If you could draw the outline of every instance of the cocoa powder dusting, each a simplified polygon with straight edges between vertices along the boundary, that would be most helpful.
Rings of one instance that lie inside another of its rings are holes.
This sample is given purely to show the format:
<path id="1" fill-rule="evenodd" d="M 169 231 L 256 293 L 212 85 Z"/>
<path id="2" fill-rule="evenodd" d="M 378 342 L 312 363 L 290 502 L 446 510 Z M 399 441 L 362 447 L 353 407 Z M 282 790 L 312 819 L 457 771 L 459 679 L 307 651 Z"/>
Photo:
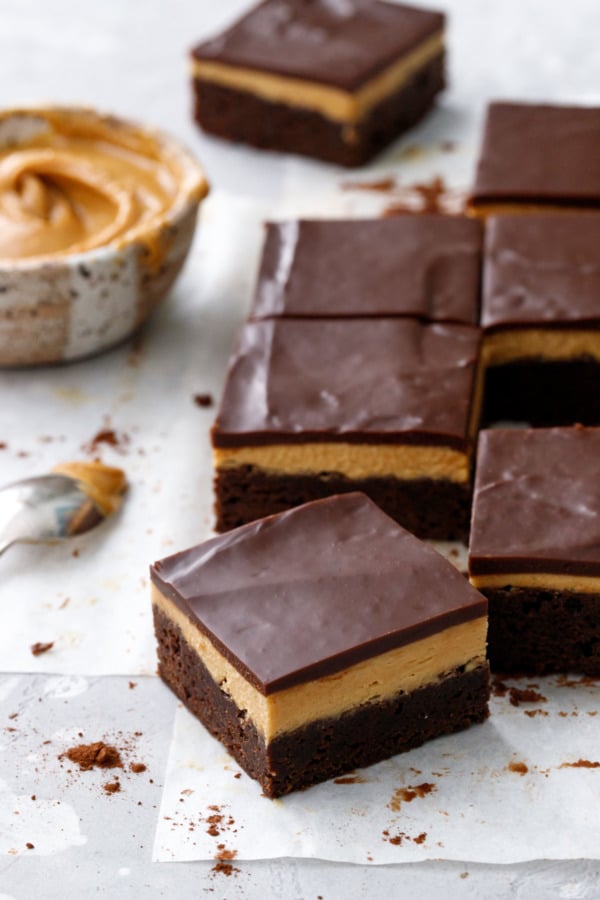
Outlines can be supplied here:
<path id="1" fill-rule="evenodd" d="M 121 791 L 121 787 L 120 782 L 117 780 L 113 782 L 106 782 L 103 786 L 104 791 L 109 794 L 113 794 Z"/>
<path id="2" fill-rule="evenodd" d="M 89 744 L 81 744 L 69 749 L 59 756 L 60 760 L 64 755 L 71 761 L 78 764 L 82 770 L 89 770 L 94 767 L 107 768 L 123 768 L 123 764 L 118 750 L 113 746 L 106 744 L 102 741 Z"/>
<path id="3" fill-rule="evenodd" d="M 388 806 L 392 811 L 399 811 L 402 802 L 411 802 L 416 798 L 422 798 L 436 790 L 435 784 L 425 782 L 419 785 L 400 788 L 396 790 Z"/>
<path id="4" fill-rule="evenodd" d="M 47 652 L 53 648 L 55 642 L 37 642 L 30 646 L 31 655 L 37 656 Z"/>
<path id="5" fill-rule="evenodd" d="M 577 768 L 587 768 L 591 769 L 600 768 L 600 762 L 580 759 L 576 762 L 570 763 L 565 763 L 561 764 L 560 768 L 570 767 Z"/>

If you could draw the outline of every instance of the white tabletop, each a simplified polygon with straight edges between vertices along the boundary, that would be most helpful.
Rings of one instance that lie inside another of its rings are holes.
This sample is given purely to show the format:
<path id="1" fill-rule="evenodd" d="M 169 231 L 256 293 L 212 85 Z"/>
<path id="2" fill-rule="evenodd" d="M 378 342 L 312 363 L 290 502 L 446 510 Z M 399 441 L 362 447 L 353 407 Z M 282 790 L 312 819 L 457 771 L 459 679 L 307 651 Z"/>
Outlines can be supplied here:
<path id="1" fill-rule="evenodd" d="M 213 872 L 213 862 L 152 863 L 151 858 L 176 702 L 162 684 L 139 664 L 132 675 L 98 675 L 103 666 L 94 658 L 93 674 L 39 672 L 33 660 L 0 679 L 0 898 L 138 897 L 197 897 L 206 893 L 228 898 L 376 898 L 386 896 L 420 898 L 597 898 L 600 894 L 600 864 L 594 861 L 535 861 L 502 866 L 436 861 L 393 866 L 356 866 L 301 860 L 234 862 L 238 870 L 229 877 Z M 229 145 L 201 135 L 192 123 L 186 51 L 197 41 L 228 22 L 249 4 L 243 0 L 173 0 L 168 4 L 159 0 L 106 0 L 94 4 L 73 0 L 21 0 L 2 4 L 0 38 L 0 108 L 28 102 L 83 103 L 163 127 L 186 142 L 204 164 L 213 188 L 228 199 L 243 197 L 268 212 L 297 208 L 301 200 L 313 211 L 344 177 L 364 178 L 393 170 L 405 184 L 441 173 L 455 187 L 466 187 L 471 180 L 483 108 L 489 98 L 531 98 L 600 104 L 600 7 L 595 0 L 501 0 L 444 0 L 450 19 L 450 86 L 434 114 L 368 168 L 351 177 L 329 166 Z M 58 750 L 76 742 L 78 733 L 102 733 L 129 741 L 128 757 L 143 760 L 145 773 L 122 773 L 122 792 L 109 796 L 101 789 L 108 773 L 94 771 L 79 779 L 57 760 Z M 86 379 L 102 367 L 100 360 L 62 370 L 0 374 L 0 440 L 11 427 L 11 445 L 19 447 L 19 425 L 13 413 L 21 391 L 24 411 L 35 415 L 36 379 L 86 387 Z M 214 371 L 224 369 L 232 324 L 220 329 L 218 308 L 202 312 L 218 338 L 210 356 L 196 364 L 194 385 L 214 387 Z M 19 603 L 15 574 L 18 563 L 35 557 L 20 555 L 0 573 L 0 628 L 10 633 L 10 609 Z M 53 840 L 25 853 L 23 847 L 40 828 L 40 820 Z M 28 460 L 4 457 L 7 471 L 27 474 Z M 169 497 L 164 495 L 165 529 L 182 541 L 185 535 L 169 520 Z M 165 339 L 162 360 L 176 370 L 177 348 Z M 163 450 L 176 452 L 175 442 L 185 430 L 161 436 Z M 203 265 L 201 257 L 188 270 L 187 291 Z M 205 478 L 198 488 L 205 504 L 211 489 Z M 442 153 L 442 141 L 456 141 L 455 153 Z M 166 335 L 171 333 L 168 309 L 161 313 Z M 419 154 L 402 153 L 413 144 L 425 150 Z M 160 341 L 160 330 L 151 327 L 152 341 Z M 232 266 L 236 265 L 236 242 L 232 242 Z"/>

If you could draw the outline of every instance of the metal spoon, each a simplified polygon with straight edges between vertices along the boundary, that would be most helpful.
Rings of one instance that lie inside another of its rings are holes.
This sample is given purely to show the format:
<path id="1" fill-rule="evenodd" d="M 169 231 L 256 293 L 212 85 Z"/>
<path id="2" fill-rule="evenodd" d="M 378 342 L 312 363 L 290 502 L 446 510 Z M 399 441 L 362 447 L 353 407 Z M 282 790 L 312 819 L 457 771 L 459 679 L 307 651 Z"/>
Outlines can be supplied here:
<path id="1" fill-rule="evenodd" d="M 17 542 L 34 543 L 42 541 L 55 541 L 81 534 L 95 527 L 110 513 L 90 495 L 89 488 L 81 480 L 62 474 L 50 474 L 19 481 L 0 489 L 0 554 Z"/>

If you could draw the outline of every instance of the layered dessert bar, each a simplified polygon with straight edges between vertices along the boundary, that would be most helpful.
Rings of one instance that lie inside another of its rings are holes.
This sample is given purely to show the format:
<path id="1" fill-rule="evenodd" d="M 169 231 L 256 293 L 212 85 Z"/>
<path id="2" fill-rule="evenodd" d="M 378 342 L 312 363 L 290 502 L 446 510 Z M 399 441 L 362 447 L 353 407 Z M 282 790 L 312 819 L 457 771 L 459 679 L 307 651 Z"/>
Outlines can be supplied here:
<path id="1" fill-rule="evenodd" d="M 212 435 L 218 532 L 316 499 L 355 490 L 365 491 L 387 513 L 418 536 L 444 540 L 464 539 L 469 531 L 472 445 L 480 408 L 480 382 L 478 364 L 480 329 L 452 324 L 425 324 L 415 319 L 278 319 L 247 323 L 242 327 L 232 358 Z"/>
<path id="2" fill-rule="evenodd" d="M 402 215 L 389 219 L 291 221 L 267 224 L 261 267 L 251 313 L 254 318 L 278 316 L 303 317 L 412 316 L 427 320 L 477 324 L 479 319 L 479 292 L 482 234 L 480 222 L 461 216 L 424 215 Z"/>
<path id="3" fill-rule="evenodd" d="M 492 671 L 540 673 L 574 671 L 600 677 L 600 429 L 578 427 L 572 428 L 482 431 L 479 442 L 469 556 L 470 582 L 489 599 L 489 623 L 488 652 Z"/>
<path id="4" fill-rule="evenodd" d="M 444 57 L 444 16 L 440 13 L 374 0 L 345 0 L 333 3 L 328 0 L 265 0 L 223 33 L 192 50 L 192 70 L 196 121 L 207 131 L 224 138 L 272 150 L 297 153 L 348 166 L 360 166 L 418 120 L 432 107 L 436 95 L 445 86 Z"/>
<path id="5" fill-rule="evenodd" d="M 600 213 L 579 213 L 491 216 L 486 229 L 482 306 L 483 346 L 482 355 L 486 368 L 485 421 L 516 420 L 540 426 L 600 423 Z"/>
<path id="6" fill-rule="evenodd" d="M 156 563 L 151 569 L 154 615 L 161 677 L 271 798 L 376 762 L 487 718 L 488 670 L 486 659 L 487 602 L 450 563 L 392 521 L 364 495 L 355 493 L 319 501 L 248 525 Z"/>
<path id="7" fill-rule="evenodd" d="M 520 103 L 495 102 L 489 105 L 473 192 L 470 201 L 470 209 L 478 215 L 507 212 L 524 213 L 537 210 L 544 211 L 587 208 L 600 209 L 600 108 Z"/>

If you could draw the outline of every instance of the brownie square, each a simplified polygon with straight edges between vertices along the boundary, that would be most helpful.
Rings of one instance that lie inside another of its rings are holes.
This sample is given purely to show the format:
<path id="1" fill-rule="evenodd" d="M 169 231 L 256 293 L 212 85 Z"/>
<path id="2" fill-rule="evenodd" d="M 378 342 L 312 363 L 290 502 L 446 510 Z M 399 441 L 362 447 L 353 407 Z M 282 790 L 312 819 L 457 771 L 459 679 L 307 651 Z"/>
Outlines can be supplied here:
<path id="1" fill-rule="evenodd" d="M 159 649 L 159 675 L 270 796 L 278 796 L 409 749 L 439 735 L 457 731 L 487 717 L 488 669 L 486 658 L 487 602 L 449 562 L 393 522 L 363 494 L 354 493 L 315 502 L 243 527 L 156 563 L 151 569 L 154 617 Z"/>
<path id="2" fill-rule="evenodd" d="M 490 217 L 486 230 L 482 305 L 483 357 L 486 367 L 485 422 L 510 419 L 525 421 L 537 426 L 569 425 L 577 422 L 590 425 L 600 424 L 600 266 L 598 254 L 600 243 L 600 213 L 559 213 Z"/>
<path id="3" fill-rule="evenodd" d="M 212 431 L 215 471 L 217 530 L 224 530 L 320 497 L 360 489 L 373 498 L 387 513 L 419 536 L 451 540 L 463 538 L 468 533 L 472 439 L 479 414 L 478 354 L 481 333 L 476 327 L 447 324 L 424 324 L 415 319 L 274 319 L 248 323 L 242 329 L 231 360 L 218 415 Z"/>
<path id="4" fill-rule="evenodd" d="M 253 319 L 276 316 L 295 317 L 413 316 L 424 320 L 476 324 L 479 318 L 479 291 L 482 232 L 480 222 L 461 216 L 407 215 L 387 219 L 291 221 L 267 224 L 261 266 L 251 312 Z"/>
<path id="5" fill-rule="evenodd" d="M 488 597 L 489 605 L 488 654 L 493 671 L 542 673 L 572 671 L 600 676 L 600 428 L 572 428 L 482 431 L 479 438 L 469 555 L 470 582 Z"/>
<path id="6" fill-rule="evenodd" d="M 489 104 L 471 204 L 472 210 L 483 215 L 497 211 L 525 212 L 535 209 L 600 207 L 600 108 L 500 102 Z"/>
<path id="7" fill-rule="evenodd" d="M 265 0 L 223 33 L 197 46 L 191 53 L 196 120 L 207 132 L 267 149 L 304 154 L 348 166 L 360 165 L 425 114 L 444 85 L 444 16 L 436 12 L 374 0 L 344 0 L 339 4 L 324 0 Z"/>

